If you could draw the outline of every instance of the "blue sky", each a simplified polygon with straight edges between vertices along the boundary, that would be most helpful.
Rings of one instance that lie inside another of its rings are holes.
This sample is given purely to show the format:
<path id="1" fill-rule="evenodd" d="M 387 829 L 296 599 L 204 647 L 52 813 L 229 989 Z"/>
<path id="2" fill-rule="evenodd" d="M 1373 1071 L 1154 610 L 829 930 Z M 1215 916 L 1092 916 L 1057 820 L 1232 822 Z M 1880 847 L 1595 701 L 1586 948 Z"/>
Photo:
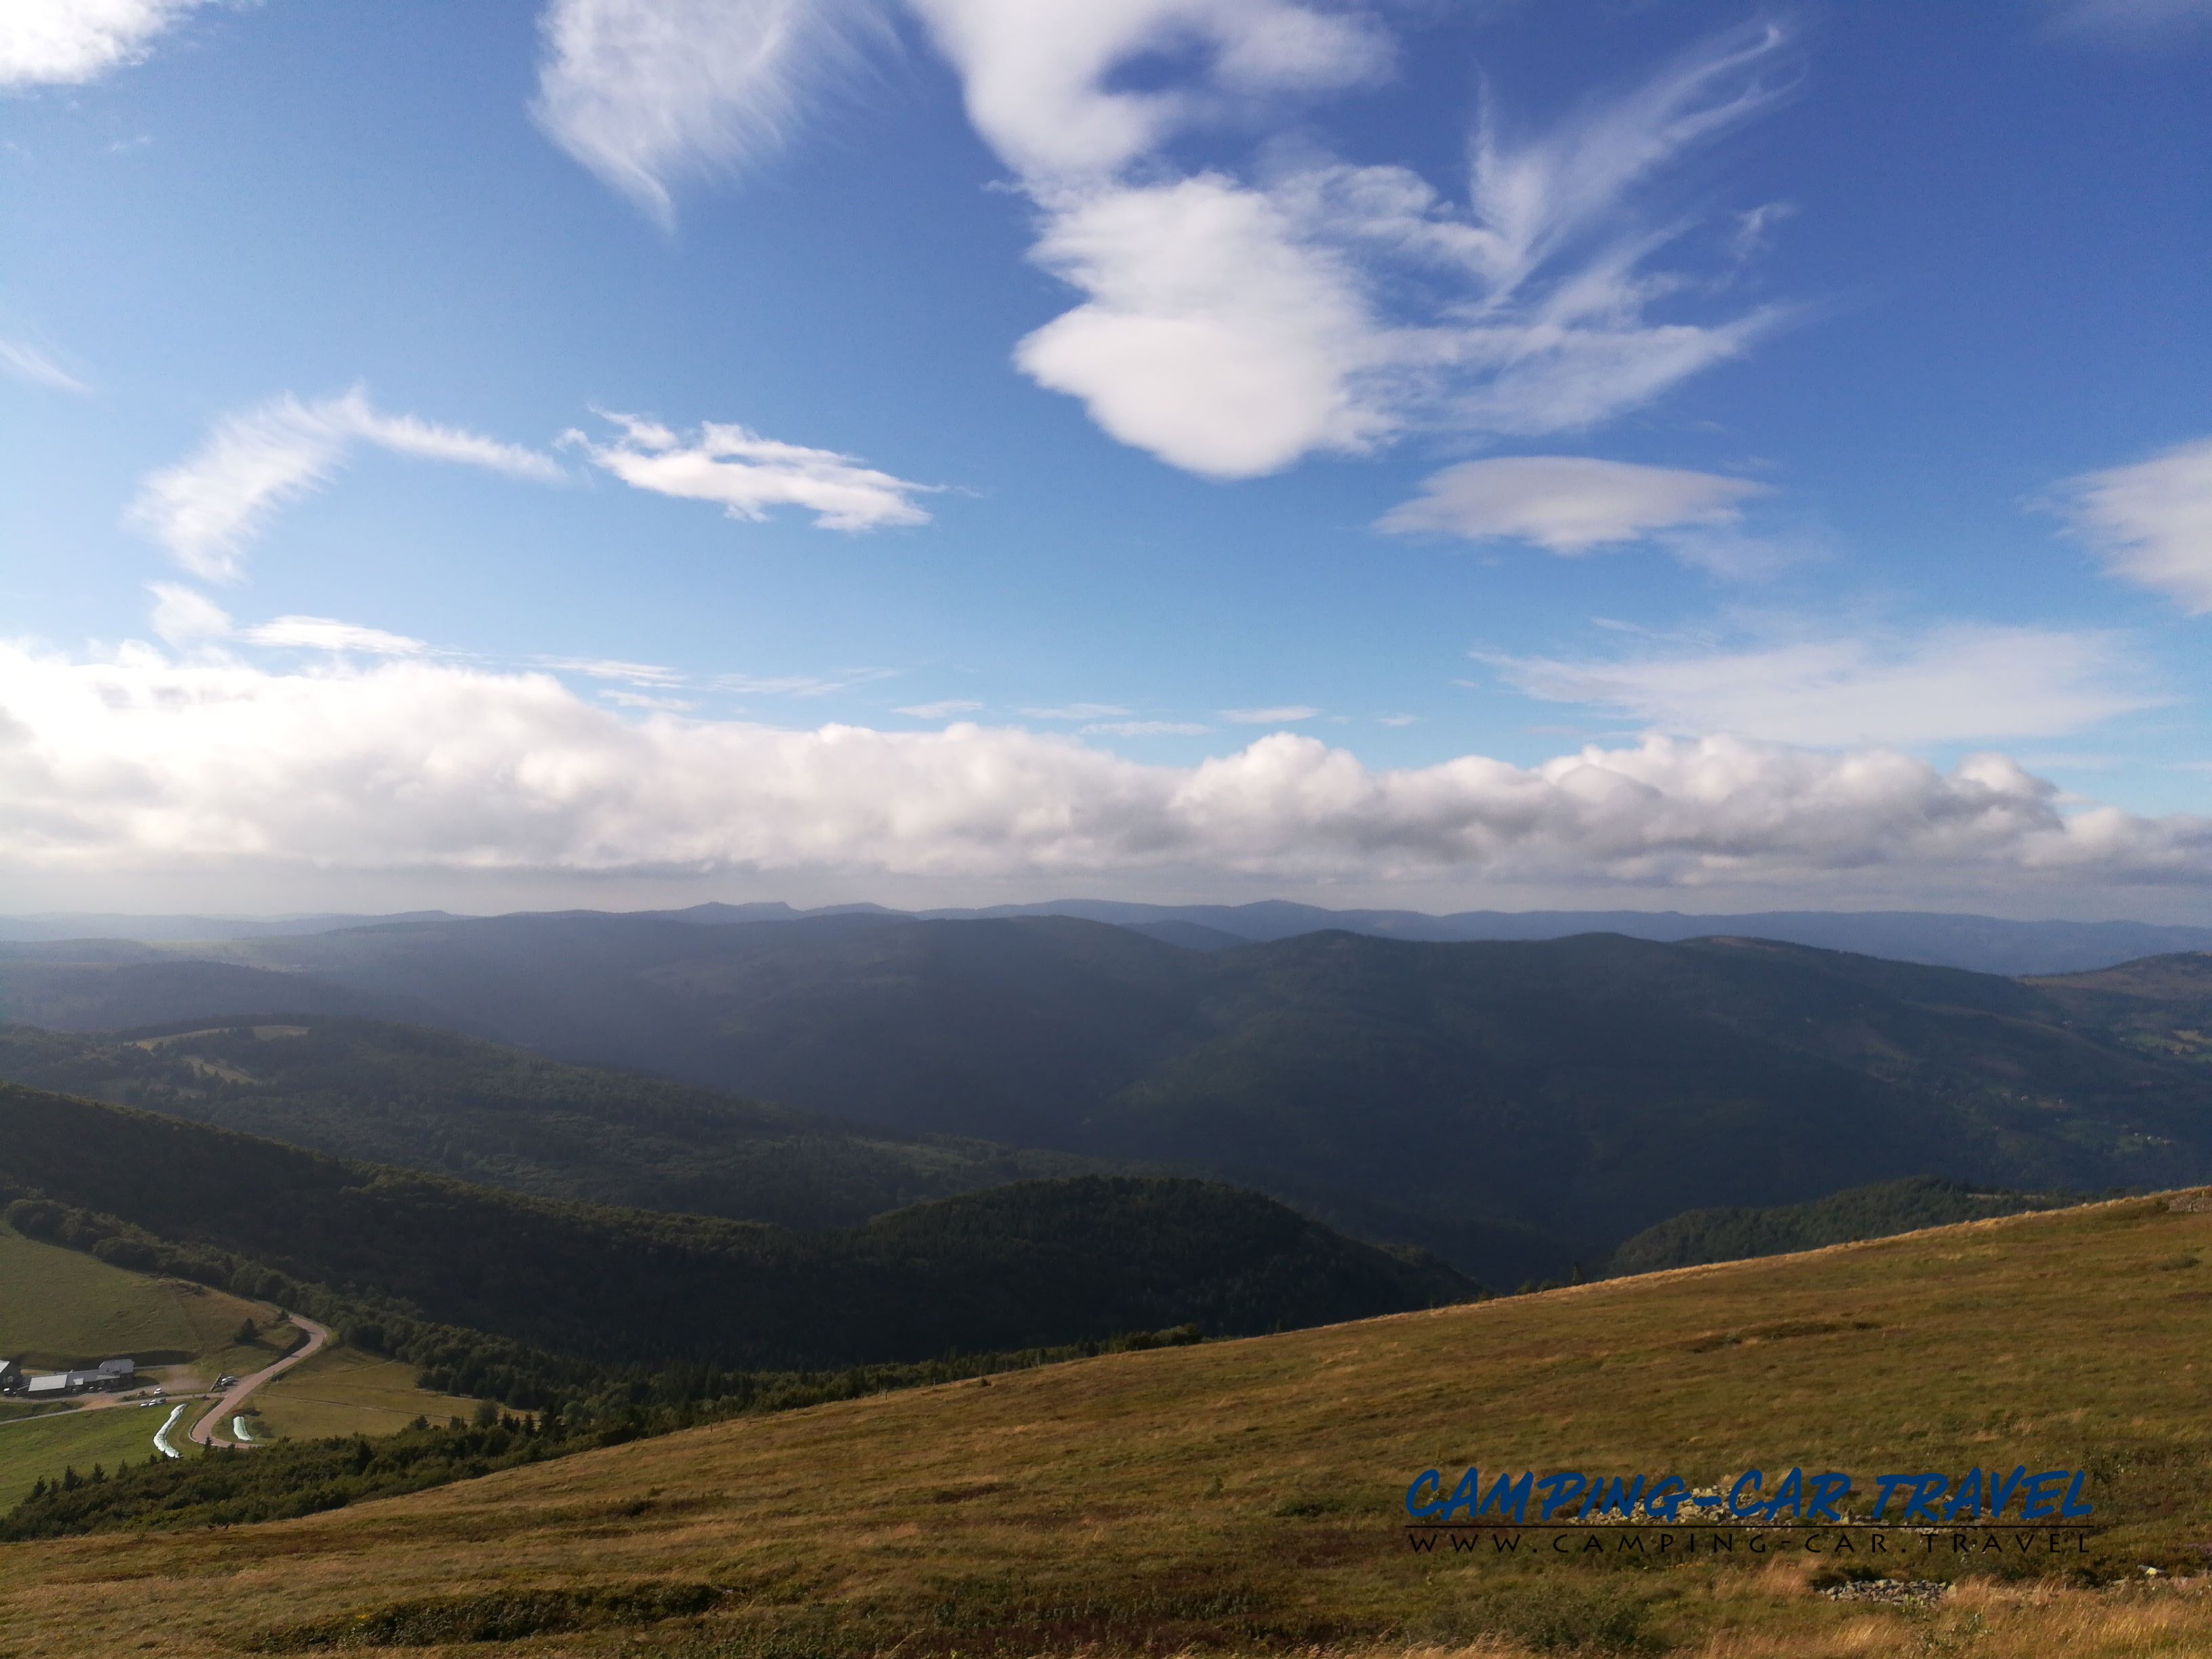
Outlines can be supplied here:
<path id="1" fill-rule="evenodd" d="M 710 896 L 961 902 L 1077 893 L 1503 908 L 1929 905 L 2023 914 L 2212 917 L 2204 615 L 2212 610 L 2212 261 L 2206 0 L 1995 0 L 1939 7 L 1196 0 L 584 0 L 454 6 L 23 0 L 0 22 L 1 392 L 8 451 L 0 586 L 0 905 L 7 908 L 653 906 Z"/>

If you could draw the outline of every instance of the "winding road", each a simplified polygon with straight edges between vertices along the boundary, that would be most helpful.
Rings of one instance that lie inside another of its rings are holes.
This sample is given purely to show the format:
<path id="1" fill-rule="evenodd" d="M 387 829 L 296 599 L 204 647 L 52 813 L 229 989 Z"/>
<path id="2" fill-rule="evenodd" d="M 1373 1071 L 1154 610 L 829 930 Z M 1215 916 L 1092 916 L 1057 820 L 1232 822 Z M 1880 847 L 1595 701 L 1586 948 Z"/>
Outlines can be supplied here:
<path id="1" fill-rule="evenodd" d="M 240 1379 L 220 1397 L 214 1407 L 201 1417 L 188 1432 L 190 1441 L 203 1445 L 251 1445 L 257 1443 L 217 1437 L 216 1431 L 222 1423 L 237 1413 L 255 1390 L 280 1374 L 319 1351 L 330 1339 L 328 1328 L 296 1313 L 289 1316 L 291 1323 L 307 1333 L 309 1340 L 301 1347 L 262 1370 Z"/>

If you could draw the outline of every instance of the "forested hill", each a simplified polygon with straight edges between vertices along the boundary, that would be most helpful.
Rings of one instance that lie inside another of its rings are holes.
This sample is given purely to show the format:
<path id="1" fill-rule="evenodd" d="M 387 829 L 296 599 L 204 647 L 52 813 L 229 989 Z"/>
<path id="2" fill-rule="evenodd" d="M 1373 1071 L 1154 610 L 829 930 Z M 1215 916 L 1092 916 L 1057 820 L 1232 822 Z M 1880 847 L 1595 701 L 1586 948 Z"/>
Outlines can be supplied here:
<path id="1" fill-rule="evenodd" d="M 1358 1243 L 1257 1194 L 1194 1181 L 1097 1176 L 1023 1182 L 895 1211 L 859 1228 L 804 1233 L 762 1224 L 537 1200 L 431 1176 L 355 1163 L 166 1116 L 0 1084 L 0 1184 L 125 1219 L 161 1238 L 234 1251 L 295 1280 L 401 1299 L 429 1317 L 595 1360 L 654 1364 L 678 1359 L 760 1368 L 815 1367 L 1049 1346 L 1191 1322 L 1211 1333 L 1249 1334 L 1462 1300 L 1477 1288 L 1442 1264 Z M 16 1224 L 36 1231 L 40 1215 L 26 1210 Z"/>
<path id="2" fill-rule="evenodd" d="M 574 1061 L 632 1067 L 910 1134 L 962 1135 L 1200 1175 L 1268 1192 L 1360 1237 L 1418 1242 L 1493 1285 L 1593 1269 L 1626 1238 L 1686 1209 L 1801 1204 L 1844 1188 L 1924 1176 L 2027 1191 L 2177 1186 L 2212 1177 L 2212 1066 L 2185 958 L 2033 982 L 1744 939 L 1662 944 L 1601 934 L 1540 942 L 1416 943 L 1329 932 L 1201 952 L 1067 917 L 922 922 L 872 914 L 717 923 L 586 915 L 424 921 L 215 946 L 224 963 L 14 963 L 9 996 L 68 995 L 116 1013 L 83 980 L 33 983 L 37 973 L 254 972 L 271 998 L 297 987 L 436 1007 L 438 1023 Z M 205 1012 L 240 1012 L 227 981 Z"/>
<path id="3" fill-rule="evenodd" d="M 1762 1208 L 1723 1207 L 1687 1211 L 1623 1242 L 1607 1265 L 1607 1273 L 1617 1275 L 1797 1252 L 1825 1246 L 2089 1201 L 2093 1194 L 2023 1193 L 1978 1188 L 1966 1183 L 1921 1177 L 1848 1189 L 1806 1204 Z"/>
<path id="4" fill-rule="evenodd" d="M 1107 1165 L 1065 1152 L 1024 1152 L 977 1140 L 872 1129 L 667 1079 L 562 1063 L 439 1030 L 325 1014 L 282 1012 L 99 1036 L 0 1026 L 0 1079 L 178 1115 L 346 1158 L 433 1171 L 544 1197 L 820 1228 L 854 1224 L 901 1205 L 1024 1178 L 1106 1171 Z"/>

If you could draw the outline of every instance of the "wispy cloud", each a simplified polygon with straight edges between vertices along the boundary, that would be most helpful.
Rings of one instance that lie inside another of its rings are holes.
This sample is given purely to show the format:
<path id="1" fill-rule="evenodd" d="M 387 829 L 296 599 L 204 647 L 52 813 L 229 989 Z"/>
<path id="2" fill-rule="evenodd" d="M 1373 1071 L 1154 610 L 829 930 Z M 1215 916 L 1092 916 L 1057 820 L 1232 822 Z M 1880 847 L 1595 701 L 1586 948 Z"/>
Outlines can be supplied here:
<path id="1" fill-rule="evenodd" d="M 0 869 L 12 877 L 217 867 L 240 876 L 304 866 L 331 872 L 703 872 L 806 870 L 993 879 L 1164 870 L 1206 878 L 1602 882 L 1659 890 L 1784 885 L 1839 899 L 1863 890 L 1981 888 L 2010 896 L 2136 883 L 2212 886 L 2212 821 L 2069 809 L 2058 789 L 2002 756 L 1983 754 L 1948 770 L 1880 748 L 1839 754 L 1725 737 L 1592 746 L 1526 768 L 1473 754 L 1425 768 L 1383 771 L 1312 738 L 1280 732 L 1190 767 L 1144 765 L 1056 734 L 957 724 L 945 731 L 791 730 L 727 720 L 633 720 L 533 674 L 498 674 L 418 657 L 278 674 L 235 661 L 170 662 L 147 648 L 108 662 L 78 662 L 0 646 L 0 701 L 15 721 L 0 756 Z"/>
<path id="2" fill-rule="evenodd" d="M 892 712 L 916 719 L 936 720 L 979 711 L 985 706 L 981 702 L 965 699 L 948 699 L 895 708 Z"/>
<path id="3" fill-rule="evenodd" d="M 183 646 L 229 636 L 235 628 L 232 618 L 210 599 L 196 590 L 178 584 L 155 582 L 147 585 L 155 601 L 149 622 L 156 635 L 173 646 Z"/>
<path id="4" fill-rule="evenodd" d="M 1079 735 L 1109 735 L 1127 738 L 1168 735 L 1201 735 L 1212 729 L 1201 724 L 1162 720 L 1124 720 L 1094 723 L 1079 727 Z"/>
<path id="5" fill-rule="evenodd" d="M 1133 711 L 1125 707 L 1094 702 L 1075 702 L 1056 707 L 1024 707 L 1018 709 L 1018 713 L 1029 718 L 1060 721 L 1095 720 L 1131 714 Z"/>
<path id="6" fill-rule="evenodd" d="M 2212 438 L 2176 447 L 2145 462 L 2085 475 L 2057 487 L 2051 501 L 2100 555 L 2112 573 L 2177 600 L 2193 615 L 2212 614 Z"/>
<path id="7" fill-rule="evenodd" d="M 1832 747 L 1873 744 L 1911 744 L 2062 736 L 2169 700 L 2133 684 L 2124 641 L 2108 633 L 1957 625 L 1917 635 L 1804 638 L 1614 659 L 1482 656 L 1506 681 L 1534 697 L 1608 708 L 1638 721 L 1674 733 L 1728 732 L 1751 738 Z"/>
<path id="8" fill-rule="evenodd" d="M 335 653 L 397 657 L 420 656 L 430 647 L 422 641 L 373 628 L 332 619 L 303 616 L 287 616 L 245 629 L 241 636 L 253 644 Z"/>
<path id="9" fill-rule="evenodd" d="M 897 677 L 901 670 L 879 667 L 863 667 L 833 671 L 831 674 L 819 676 L 800 675 L 761 677 L 729 673 L 716 677 L 714 684 L 741 694 L 814 698 Z"/>
<path id="10" fill-rule="evenodd" d="M 771 506 L 789 505 L 813 511 L 817 527 L 851 532 L 929 522 L 930 515 L 908 498 L 939 487 L 915 483 L 863 466 L 853 456 L 769 440 L 738 425 L 704 424 L 688 440 L 659 423 L 625 415 L 608 415 L 623 434 L 612 445 L 596 445 L 580 431 L 566 434 L 562 441 L 580 448 L 598 465 L 634 487 L 673 496 L 719 503 L 732 519 L 762 521 Z"/>
<path id="11" fill-rule="evenodd" d="M 19 88 L 41 84 L 84 84 L 147 57 L 154 40 L 205 0 L 10 0 L 0 11 L 0 88 Z"/>
<path id="12" fill-rule="evenodd" d="M 1227 722 L 1243 725 L 1268 725 L 1300 722 L 1315 718 L 1322 712 L 1318 708 L 1300 704 L 1255 708 L 1224 709 L 1219 712 L 1219 717 Z"/>
<path id="13" fill-rule="evenodd" d="M 18 381 L 52 390 L 83 395 L 90 387 L 60 367 L 47 353 L 26 342 L 0 339 L 0 370 Z"/>
<path id="14" fill-rule="evenodd" d="M 553 0 L 539 21 L 544 49 L 533 114 L 552 140 L 665 227 L 674 222 L 672 185 L 688 174 L 744 169 L 778 149 L 801 118 L 811 96 L 863 63 L 866 46 L 891 39 L 881 7 L 865 0 Z"/>
<path id="15" fill-rule="evenodd" d="M 2047 0 L 2049 13 L 2045 31 L 2051 35 L 2137 50 L 2168 46 L 2185 37 L 2212 33 L 2212 0 Z"/>
<path id="16" fill-rule="evenodd" d="M 601 700 L 618 707 L 668 713 L 684 713 L 696 710 L 700 705 L 695 701 L 662 697 L 636 692 L 607 689 L 598 693 Z"/>
<path id="17" fill-rule="evenodd" d="M 1044 211 L 1036 259 L 1085 295 L 1084 302 L 1021 341 L 1016 360 L 1040 384 L 1079 398 L 1108 433 L 1185 470 L 1229 478 L 1273 471 L 1317 450 L 1366 451 L 1415 426 L 1528 435 L 1584 428 L 1647 402 L 1684 378 L 1739 354 L 1784 318 L 1772 308 L 1699 319 L 1655 314 L 1691 285 L 1651 264 L 1686 230 L 1685 222 L 1638 209 L 1662 168 L 1776 106 L 1793 84 L 1789 31 L 1765 24 L 1715 37 L 1630 91 L 1593 101 L 1547 131 L 1515 133 L 1486 101 L 1462 204 L 1405 168 L 1316 162 L 1249 182 L 1218 169 L 1176 177 L 1163 148 L 1178 131 L 1252 107 L 1255 98 L 1330 91 L 1375 78 L 1388 64 L 1387 44 L 1357 19 L 1275 0 L 1093 0 L 1079 8 L 1028 0 L 914 0 L 963 77 L 970 116 Z M 1139 92 L 1115 83 L 1128 63 L 1193 44 L 1210 49 L 1179 84 Z"/>
<path id="18" fill-rule="evenodd" d="M 319 489 L 345 463 L 355 447 L 364 443 L 409 456 L 480 466 L 520 478 L 550 483 L 563 477 L 558 464 L 541 453 L 460 429 L 434 425 L 411 415 L 381 414 L 358 388 L 341 397 L 309 404 L 288 394 L 219 422 L 203 447 L 185 461 L 148 476 L 126 514 L 126 520 L 162 544 L 182 567 L 207 580 L 237 580 L 246 550 L 278 510 Z"/>
<path id="19" fill-rule="evenodd" d="M 619 680 L 635 685 L 657 686 L 677 686 L 687 683 L 684 675 L 665 666 L 605 659 L 543 656 L 534 659 L 539 665 L 557 671 L 579 673 L 592 678 Z"/>
<path id="20" fill-rule="evenodd" d="M 1674 526 L 1730 525 L 1741 519 L 1741 503 L 1768 490 L 1756 483 L 1711 474 L 1583 458 L 1536 456 L 1476 460 L 1446 468 L 1425 480 L 1419 497 L 1395 507 L 1378 521 L 1378 528 L 1395 532 L 1442 532 L 1474 539 L 1514 537 L 1559 553 L 1575 556 L 1601 546 L 1624 544 Z"/>

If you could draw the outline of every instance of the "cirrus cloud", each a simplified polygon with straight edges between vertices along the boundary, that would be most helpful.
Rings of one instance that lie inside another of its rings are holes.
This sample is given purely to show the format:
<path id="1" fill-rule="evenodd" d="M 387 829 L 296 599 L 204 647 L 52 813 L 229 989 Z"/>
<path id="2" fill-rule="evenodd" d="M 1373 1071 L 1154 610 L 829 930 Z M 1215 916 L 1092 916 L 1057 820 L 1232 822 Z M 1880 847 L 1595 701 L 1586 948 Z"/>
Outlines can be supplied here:
<path id="1" fill-rule="evenodd" d="M 851 455 L 766 439 L 740 425 L 704 423 L 690 441 L 657 422 L 626 415 L 609 414 L 622 433 L 611 445 L 595 445 L 581 432 L 570 431 L 562 441 L 581 449 L 592 462 L 635 488 L 673 496 L 719 503 L 732 518 L 760 522 L 772 506 L 792 505 L 814 512 L 817 527 L 852 532 L 930 522 L 930 515 L 908 498 L 941 487 L 915 483 L 862 465 Z"/>
<path id="2" fill-rule="evenodd" d="M 2192 615 L 2212 613 L 2212 437 L 2179 446 L 2142 463 L 2085 475 L 2058 486 L 2054 502 L 2081 536 L 2099 552 L 2111 573 L 2173 599 Z"/>
<path id="3" fill-rule="evenodd" d="M 246 550 L 278 510 L 319 489 L 362 443 L 410 457 L 472 465 L 536 482 L 557 482 L 563 475 L 557 463 L 538 452 L 407 415 L 384 415 L 358 387 L 341 397 L 306 404 L 289 393 L 220 421 L 200 449 L 179 464 L 147 476 L 126 512 L 126 520 L 160 542 L 185 569 L 208 580 L 231 581 L 240 577 Z"/>
<path id="4" fill-rule="evenodd" d="M 1881 747 L 1834 754 L 1725 736 L 1588 748 L 1526 768 L 1474 755 L 1419 769 L 1376 770 L 1316 739 L 1281 732 L 1192 767 L 1140 765 L 1060 736 L 957 724 L 939 732 L 888 732 L 836 724 L 807 731 L 651 714 L 629 719 L 581 699 L 550 675 L 487 672 L 417 657 L 282 675 L 231 661 L 177 663 L 137 646 L 108 662 L 71 661 L 0 647 L 0 869 L 15 873 L 210 870 L 698 872 L 811 869 L 989 878 L 1173 869 L 1291 878 L 1566 879 L 1671 886 L 1954 879 L 2002 884 L 2212 883 L 2212 823 L 2196 817 L 2140 818 L 2108 807 L 2065 813 L 2054 787 L 2000 755 L 1977 756 L 1947 771 Z"/>

